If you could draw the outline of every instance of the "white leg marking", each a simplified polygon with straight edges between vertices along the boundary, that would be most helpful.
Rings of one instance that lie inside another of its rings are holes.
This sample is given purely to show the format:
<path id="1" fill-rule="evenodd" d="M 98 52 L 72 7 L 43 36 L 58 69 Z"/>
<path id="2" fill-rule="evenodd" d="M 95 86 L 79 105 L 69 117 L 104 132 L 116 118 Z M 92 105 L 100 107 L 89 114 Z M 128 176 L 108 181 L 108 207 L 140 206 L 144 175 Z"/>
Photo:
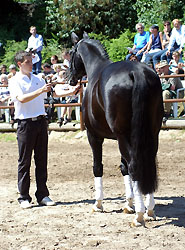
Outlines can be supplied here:
<path id="1" fill-rule="evenodd" d="M 151 221 L 156 220 L 156 216 L 154 212 L 155 202 L 153 193 L 151 194 L 147 194 L 146 197 L 146 206 L 147 210 L 144 216 L 145 221 Z"/>
<path id="2" fill-rule="evenodd" d="M 137 214 L 137 212 L 141 212 L 143 213 L 145 212 L 145 208 L 143 200 L 142 194 L 139 189 L 138 184 L 138 182 L 137 181 L 133 181 L 132 184 L 133 184 L 133 188 L 135 203 L 135 210 Z"/>
<path id="3" fill-rule="evenodd" d="M 133 202 L 134 195 L 133 192 L 132 181 L 129 175 L 125 175 L 124 177 L 125 189 L 126 199 L 126 203 L 125 207 L 123 211 L 125 213 L 130 214 L 134 213 Z"/>
<path id="4" fill-rule="evenodd" d="M 96 201 L 94 205 L 93 206 L 93 212 L 102 212 L 103 210 L 102 201 L 104 197 L 103 194 L 103 188 L 102 177 L 95 177 L 94 181 L 95 187 L 95 197 Z"/>

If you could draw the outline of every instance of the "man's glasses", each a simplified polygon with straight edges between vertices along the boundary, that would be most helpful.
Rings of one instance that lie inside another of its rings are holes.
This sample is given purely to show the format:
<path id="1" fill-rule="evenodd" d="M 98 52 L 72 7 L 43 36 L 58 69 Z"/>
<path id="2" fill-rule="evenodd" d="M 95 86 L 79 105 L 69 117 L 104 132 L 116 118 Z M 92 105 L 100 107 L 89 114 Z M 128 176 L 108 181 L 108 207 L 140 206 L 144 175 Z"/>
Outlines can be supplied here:
<path id="1" fill-rule="evenodd" d="M 170 26 L 170 24 L 166 24 L 163 26 Z"/>
<path id="2" fill-rule="evenodd" d="M 139 27 L 136 29 L 141 30 L 143 29 L 143 27 Z"/>

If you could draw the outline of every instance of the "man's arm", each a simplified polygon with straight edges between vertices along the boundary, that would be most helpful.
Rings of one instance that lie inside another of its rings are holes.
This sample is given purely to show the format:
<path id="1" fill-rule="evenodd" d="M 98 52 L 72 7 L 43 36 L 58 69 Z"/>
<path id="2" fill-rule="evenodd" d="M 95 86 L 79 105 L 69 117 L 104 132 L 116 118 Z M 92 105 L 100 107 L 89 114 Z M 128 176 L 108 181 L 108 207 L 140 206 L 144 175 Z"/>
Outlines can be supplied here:
<path id="1" fill-rule="evenodd" d="M 24 94 L 16 96 L 16 99 L 22 103 L 26 103 L 34 99 L 41 94 L 45 92 L 47 92 L 51 91 L 51 84 L 46 84 L 41 88 L 37 89 L 37 90 L 27 94 Z"/>
<path id="2" fill-rule="evenodd" d="M 80 87 L 82 86 L 78 85 L 73 88 L 67 89 L 69 90 L 61 89 L 59 90 L 61 91 L 57 91 L 57 94 L 55 91 L 53 97 L 62 97 L 71 96 L 75 95 L 80 92 L 82 88 Z"/>

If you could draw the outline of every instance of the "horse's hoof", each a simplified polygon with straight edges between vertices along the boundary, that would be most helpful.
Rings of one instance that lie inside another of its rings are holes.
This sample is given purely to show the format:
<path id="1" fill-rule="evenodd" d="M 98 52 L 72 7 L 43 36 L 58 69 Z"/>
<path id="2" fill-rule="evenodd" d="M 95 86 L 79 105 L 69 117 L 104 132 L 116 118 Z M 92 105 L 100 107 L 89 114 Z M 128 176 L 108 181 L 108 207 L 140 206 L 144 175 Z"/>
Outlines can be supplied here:
<path id="1" fill-rule="evenodd" d="M 92 213 L 97 212 L 103 212 L 103 206 L 102 205 L 99 207 L 98 208 L 95 204 L 94 206 L 93 204 Z"/>
<path id="2" fill-rule="evenodd" d="M 151 210 L 147 211 L 144 215 L 144 220 L 147 221 L 155 221 L 156 220 L 156 216 L 153 210 Z"/>
<path id="3" fill-rule="evenodd" d="M 124 210 L 123 208 L 123 213 L 127 214 L 131 214 L 135 213 L 134 209 L 131 207 L 127 205 L 128 206 L 125 206 Z"/>
<path id="4" fill-rule="evenodd" d="M 143 219 L 143 221 L 137 221 L 137 219 L 134 219 L 131 224 L 131 227 L 141 227 L 141 226 L 145 227 L 145 223 Z"/>

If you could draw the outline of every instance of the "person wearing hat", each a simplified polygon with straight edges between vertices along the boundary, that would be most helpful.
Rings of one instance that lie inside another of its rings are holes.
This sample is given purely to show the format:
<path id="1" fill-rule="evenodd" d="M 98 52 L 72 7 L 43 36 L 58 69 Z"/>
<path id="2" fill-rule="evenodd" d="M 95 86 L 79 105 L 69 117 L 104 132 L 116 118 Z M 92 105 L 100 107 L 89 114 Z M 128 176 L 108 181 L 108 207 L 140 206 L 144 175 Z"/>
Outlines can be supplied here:
<path id="1" fill-rule="evenodd" d="M 149 43 L 148 43 L 146 51 L 143 54 L 143 58 L 142 56 L 141 62 L 148 64 L 156 53 L 157 53 L 162 49 L 164 49 L 164 47 L 162 43 L 162 34 L 163 33 L 159 32 L 159 28 L 158 25 L 155 24 L 151 26 L 150 29 L 151 34 L 149 39 Z"/>
<path id="2" fill-rule="evenodd" d="M 163 92 L 162 94 L 163 96 L 163 100 L 170 99 L 171 99 L 174 97 L 176 97 L 176 93 L 177 89 L 183 88 L 182 82 L 181 82 L 180 78 L 176 77 L 177 78 L 160 78 Z M 167 61 L 165 60 L 163 61 L 161 61 L 160 64 L 157 65 L 160 70 L 161 76 L 168 75 L 172 75 L 169 69 L 169 65 Z M 171 107 L 171 103 L 164 103 L 164 115 L 163 122 L 165 123 L 170 116 Z M 183 98 L 184 96 L 184 91 L 181 91 L 179 94 L 179 98 Z"/>

